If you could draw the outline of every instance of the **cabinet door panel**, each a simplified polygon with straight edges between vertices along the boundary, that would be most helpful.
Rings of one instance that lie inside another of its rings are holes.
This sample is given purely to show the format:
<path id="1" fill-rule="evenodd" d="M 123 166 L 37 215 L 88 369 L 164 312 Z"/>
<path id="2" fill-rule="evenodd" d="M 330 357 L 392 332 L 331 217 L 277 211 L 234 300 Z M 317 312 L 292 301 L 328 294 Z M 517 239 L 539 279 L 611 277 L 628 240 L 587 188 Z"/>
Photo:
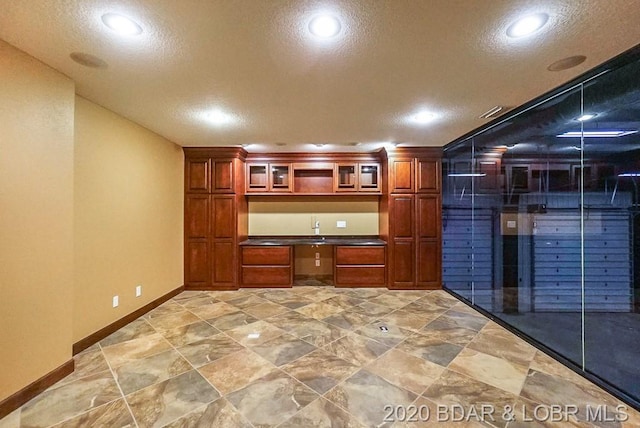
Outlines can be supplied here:
<path id="1" fill-rule="evenodd" d="M 185 219 L 185 229 L 187 238 L 207 238 L 209 235 L 209 195 L 194 195 L 186 194 Z"/>
<path id="2" fill-rule="evenodd" d="M 218 193 L 231 193 L 234 191 L 233 186 L 233 160 L 216 160 L 213 162 L 214 168 L 214 175 L 213 192 Z"/>
<path id="3" fill-rule="evenodd" d="M 435 160 L 418 160 L 418 192 L 438 192 L 440 188 L 440 174 L 439 161 Z"/>
<path id="4" fill-rule="evenodd" d="M 209 284 L 210 278 L 209 245 L 207 242 L 199 241 L 190 241 L 187 244 L 186 252 L 187 251 L 185 275 L 187 285 L 200 286 Z"/>
<path id="5" fill-rule="evenodd" d="M 431 238 L 435 239 L 439 237 L 440 233 L 439 228 L 439 222 L 438 220 L 440 215 L 438 197 L 439 196 L 418 196 L 417 202 L 418 208 L 418 238 Z"/>
<path id="6" fill-rule="evenodd" d="M 439 286 L 440 268 L 440 254 L 437 241 L 419 241 L 418 246 L 418 284 L 428 286 L 435 288 Z"/>
<path id="7" fill-rule="evenodd" d="M 292 282 L 291 276 L 292 268 L 289 266 L 242 266 L 242 282 L 244 285 L 263 286 L 291 286 Z"/>
<path id="8" fill-rule="evenodd" d="M 373 286 L 385 286 L 385 270 L 384 266 L 336 266 L 335 281 L 337 286 L 345 285 L 370 287 Z"/>
<path id="9" fill-rule="evenodd" d="M 234 284 L 235 260 L 235 256 L 234 251 L 235 245 L 231 242 L 214 242 L 213 247 L 214 248 L 213 255 L 213 284 Z"/>
<path id="10" fill-rule="evenodd" d="M 390 219 L 392 223 L 392 233 L 394 238 L 409 238 L 413 237 L 414 213 L 414 195 L 408 195 L 406 196 L 392 196 L 392 207 Z"/>
<path id="11" fill-rule="evenodd" d="M 392 180 L 391 193 L 411 193 L 414 189 L 413 177 L 414 165 L 413 159 L 409 159 L 405 160 L 392 160 Z"/>
<path id="12" fill-rule="evenodd" d="M 210 170 L 211 164 L 209 159 L 186 159 L 186 169 L 185 186 L 187 192 L 208 193 L 210 189 Z"/>
<path id="13" fill-rule="evenodd" d="M 415 258 L 414 241 L 395 241 L 394 244 L 392 274 L 392 284 L 396 286 L 400 286 L 404 285 L 413 286 L 414 282 L 414 262 Z"/>
<path id="14" fill-rule="evenodd" d="M 234 196 L 215 196 L 213 199 L 213 217 L 214 221 L 213 230 L 213 235 L 215 239 L 224 238 L 234 238 L 235 222 Z"/>
<path id="15" fill-rule="evenodd" d="M 369 247 L 347 246 L 337 246 L 335 253 L 335 261 L 336 265 L 385 265 L 385 247 Z"/>

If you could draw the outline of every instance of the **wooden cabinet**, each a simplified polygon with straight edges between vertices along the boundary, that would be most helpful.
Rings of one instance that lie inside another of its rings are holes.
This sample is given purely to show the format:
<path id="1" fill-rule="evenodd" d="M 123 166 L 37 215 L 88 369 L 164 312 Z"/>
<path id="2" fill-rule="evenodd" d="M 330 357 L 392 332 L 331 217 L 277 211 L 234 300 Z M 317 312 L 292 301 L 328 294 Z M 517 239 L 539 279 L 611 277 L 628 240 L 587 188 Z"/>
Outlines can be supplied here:
<path id="1" fill-rule="evenodd" d="M 341 161 L 333 162 L 320 161 L 312 162 L 278 162 L 275 157 L 273 162 L 248 162 L 246 166 L 246 190 L 247 194 L 268 193 L 311 194 L 324 195 L 350 193 L 358 193 L 377 194 L 381 193 L 382 185 L 381 166 L 379 162 L 345 162 Z M 297 160 L 303 160 L 302 154 Z"/>
<path id="2" fill-rule="evenodd" d="M 185 192 L 190 193 L 233 193 L 234 185 L 234 164 L 233 159 L 220 159 L 222 160 L 207 158 L 187 158 L 185 161 Z"/>
<path id="3" fill-rule="evenodd" d="M 415 188 L 414 183 L 414 158 L 403 158 L 393 159 L 390 159 L 390 165 L 391 193 L 413 193 Z"/>
<path id="4" fill-rule="evenodd" d="M 285 163 L 248 163 L 246 166 L 246 172 L 247 176 L 246 181 L 247 185 L 246 189 L 246 193 L 286 192 L 291 192 L 291 164 Z"/>
<path id="5" fill-rule="evenodd" d="M 234 170 L 233 159 L 212 159 L 213 173 L 213 180 L 212 189 L 213 193 L 234 193 Z"/>
<path id="6" fill-rule="evenodd" d="M 236 190 L 242 195 L 244 184 L 243 176 L 238 177 L 238 173 L 242 170 L 242 157 L 247 154 L 241 149 L 217 148 L 184 148 L 185 156 L 185 214 L 184 229 L 185 249 L 184 261 L 185 289 L 238 289 L 237 272 L 237 248 L 238 234 L 241 229 L 238 225 L 238 198 L 245 198 L 236 194 Z"/>
<path id="7" fill-rule="evenodd" d="M 381 287 L 385 285 L 386 281 L 386 270 L 385 266 L 386 254 L 386 250 L 384 246 L 336 246 L 334 250 L 334 257 L 335 261 L 334 272 L 334 282 L 337 287 Z"/>
<path id="8" fill-rule="evenodd" d="M 360 163 L 358 166 L 358 192 L 380 192 L 381 188 L 381 169 L 379 164 L 375 163 Z"/>
<path id="9" fill-rule="evenodd" d="M 439 160 L 427 159 L 417 159 L 417 192 L 422 193 L 440 193 L 441 169 Z"/>
<path id="10" fill-rule="evenodd" d="M 415 216 L 415 195 L 411 194 L 390 195 L 390 246 L 392 249 L 392 255 L 390 265 L 391 278 L 389 284 L 390 288 L 409 288 L 414 283 L 415 277 L 415 246 L 414 242 Z"/>
<path id="11" fill-rule="evenodd" d="M 336 163 L 334 176 L 335 190 L 337 192 L 355 192 L 358 188 L 358 183 L 357 176 L 358 167 L 357 163 Z"/>
<path id="12" fill-rule="evenodd" d="M 291 287 L 293 283 L 293 269 L 292 256 L 293 252 L 291 246 L 243 246 L 241 249 L 241 276 L 242 286 L 247 287 Z"/>
<path id="13" fill-rule="evenodd" d="M 381 167 L 379 163 L 354 163 L 336 163 L 334 176 L 335 192 L 381 192 Z"/>
<path id="14" fill-rule="evenodd" d="M 196 158 L 194 159 L 186 159 L 185 164 L 185 192 L 196 193 L 210 193 L 211 162 L 209 158 L 201 159 L 203 158 Z"/>
<path id="15" fill-rule="evenodd" d="M 389 275 L 388 286 L 392 289 L 433 289 L 441 287 L 441 209 L 440 183 L 441 181 L 440 150 L 432 148 L 399 149 L 391 153 L 388 160 L 388 184 L 390 191 L 388 202 L 389 258 Z"/>

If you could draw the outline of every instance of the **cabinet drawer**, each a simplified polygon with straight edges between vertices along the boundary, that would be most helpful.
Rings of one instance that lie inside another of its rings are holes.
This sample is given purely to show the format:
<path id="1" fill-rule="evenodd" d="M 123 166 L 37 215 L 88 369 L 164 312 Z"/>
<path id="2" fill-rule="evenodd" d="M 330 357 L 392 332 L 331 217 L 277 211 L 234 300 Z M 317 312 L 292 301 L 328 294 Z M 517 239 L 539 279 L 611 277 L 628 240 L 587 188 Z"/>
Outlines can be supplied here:
<path id="1" fill-rule="evenodd" d="M 370 266 L 338 266 L 336 269 L 335 281 L 337 285 L 351 285 L 374 286 L 381 286 L 385 285 L 385 270 L 384 266 L 378 266 L 374 267 Z"/>
<path id="2" fill-rule="evenodd" d="M 242 266 L 242 283 L 246 285 L 273 286 L 291 286 L 291 266 Z"/>
<path id="3" fill-rule="evenodd" d="M 289 246 L 280 246 L 272 247 L 256 246 L 254 247 L 242 247 L 242 265 L 291 265 L 290 258 L 291 251 Z"/>
<path id="4" fill-rule="evenodd" d="M 336 251 L 336 265 L 385 265 L 385 249 L 383 246 L 367 247 L 337 246 Z"/>

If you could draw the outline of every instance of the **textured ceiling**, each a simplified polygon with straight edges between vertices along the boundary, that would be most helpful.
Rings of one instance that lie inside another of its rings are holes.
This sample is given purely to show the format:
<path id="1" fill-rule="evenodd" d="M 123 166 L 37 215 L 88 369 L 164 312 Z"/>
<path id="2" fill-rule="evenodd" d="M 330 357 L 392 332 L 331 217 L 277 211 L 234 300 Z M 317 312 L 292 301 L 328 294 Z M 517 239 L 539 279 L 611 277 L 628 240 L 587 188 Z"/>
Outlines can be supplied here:
<path id="1" fill-rule="evenodd" d="M 130 1 L 108 0 L 0 0 L 0 37 L 74 79 L 77 93 L 185 146 L 217 146 L 253 144 L 248 151 L 366 151 L 380 147 L 382 141 L 410 145 L 441 146 L 488 121 L 477 117 L 495 105 L 517 106 L 565 82 L 640 42 L 640 8 L 637 0 L 596 0 L 536 1 L 406 0 L 313 1 L 295 0 L 134 0 Z M 536 34 L 522 39 L 508 39 L 504 30 L 519 16 L 542 11 L 550 15 L 548 24 Z M 320 43 L 306 31 L 309 19 L 326 10 L 342 20 L 342 30 L 336 38 Z M 145 31 L 138 37 L 121 37 L 102 25 L 101 16 L 109 11 L 133 17 Z M 572 55 L 585 55 L 588 60 L 573 69 L 555 72 L 546 70 L 551 63 Z M 213 126 L 201 116 L 212 109 L 221 109 L 236 116 L 228 126 Z M 72 52 L 91 54 L 108 64 L 102 68 L 86 68 L 69 59 Z M 423 108 L 437 115 L 428 125 L 415 125 L 406 119 Z M 320 150 L 313 143 L 329 143 Z"/>

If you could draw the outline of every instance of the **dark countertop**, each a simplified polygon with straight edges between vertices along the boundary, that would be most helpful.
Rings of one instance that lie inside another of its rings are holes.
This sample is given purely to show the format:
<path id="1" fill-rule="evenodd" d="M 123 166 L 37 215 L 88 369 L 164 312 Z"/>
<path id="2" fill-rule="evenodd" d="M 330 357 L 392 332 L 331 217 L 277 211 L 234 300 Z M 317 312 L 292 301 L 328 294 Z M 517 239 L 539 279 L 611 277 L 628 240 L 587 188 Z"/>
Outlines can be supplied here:
<path id="1" fill-rule="evenodd" d="M 361 236 L 329 236 L 325 237 L 317 236 L 301 236 L 299 237 L 251 237 L 245 241 L 239 242 L 241 246 L 270 246 L 309 245 L 336 245 L 359 246 L 365 246 L 386 245 L 386 242 L 377 237 Z"/>

